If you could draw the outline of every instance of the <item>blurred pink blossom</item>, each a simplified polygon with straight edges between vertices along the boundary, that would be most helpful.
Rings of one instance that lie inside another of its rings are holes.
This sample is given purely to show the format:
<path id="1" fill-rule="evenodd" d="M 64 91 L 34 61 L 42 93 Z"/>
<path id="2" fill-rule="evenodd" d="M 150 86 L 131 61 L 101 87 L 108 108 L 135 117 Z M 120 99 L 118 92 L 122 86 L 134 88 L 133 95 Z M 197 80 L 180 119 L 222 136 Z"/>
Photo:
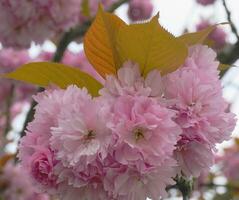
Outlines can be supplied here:
<path id="1" fill-rule="evenodd" d="M 31 183 L 30 179 L 24 169 L 22 169 L 19 165 L 15 165 L 11 162 L 9 161 L 4 167 L 2 171 L 1 172 L 0 178 L 1 190 L 1 196 L 3 199 L 10 200 L 47 200 L 51 199 L 46 195 L 42 194 L 37 194 L 34 187 Z"/>
<path id="2" fill-rule="evenodd" d="M 197 2 L 198 3 L 204 6 L 210 5 L 214 3 L 216 0 L 196 0 Z"/>
<path id="3" fill-rule="evenodd" d="M 215 49 L 219 49 L 225 46 L 225 45 L 227 41 L 226 42 L 227 35 L 225 31 L 224 31 L 222 27 L 217 26 L 212 33 L 210 33 L 208 38 L 212 40 L 215 44 L 213 44 L 213 46 Z M 198 23 L 196 27 L 197 31 L 198 31 L 202 30 L 212 25 L 209 21 L 205 20 L 202 20 L 199 24 Z"/>
<path id="4" fill-rule="evenodd" d="M 134 21 L 146 20 L 150 18 L 152 14 L 153 8 L 153 6 L 151 0 L 130 0 L 129 4 L 128 15 L 131 20 Z"/>

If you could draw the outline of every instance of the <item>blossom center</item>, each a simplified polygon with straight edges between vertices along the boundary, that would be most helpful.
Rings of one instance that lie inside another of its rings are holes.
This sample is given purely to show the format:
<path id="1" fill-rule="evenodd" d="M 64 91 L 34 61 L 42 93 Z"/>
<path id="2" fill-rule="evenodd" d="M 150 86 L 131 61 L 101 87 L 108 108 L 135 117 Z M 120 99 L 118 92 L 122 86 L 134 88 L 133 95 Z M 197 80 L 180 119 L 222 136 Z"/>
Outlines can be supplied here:
<path id="1" fill-rule="evenodd" d="M 89 130 L 87 134 L 85 135 L 85 139 L 88 140 L 94 139 L 96 135 L 94 131 L 93 130 Z"/>
<path id="2" fill-rule="evenodd" d="M 142 128 L 138 128 L 134 129 L 133 133 L 136 140 L 136 141 L 140 141 L 139 140 L 144 138 L 144 132 Z"/>

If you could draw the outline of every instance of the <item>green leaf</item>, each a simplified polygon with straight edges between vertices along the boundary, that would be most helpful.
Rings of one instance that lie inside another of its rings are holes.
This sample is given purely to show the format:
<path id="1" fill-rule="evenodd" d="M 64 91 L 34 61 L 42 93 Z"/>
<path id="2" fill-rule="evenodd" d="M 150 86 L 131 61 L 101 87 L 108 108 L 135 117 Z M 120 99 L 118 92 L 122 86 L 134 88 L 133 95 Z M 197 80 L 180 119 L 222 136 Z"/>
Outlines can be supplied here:
<path id="1" fill-rule="evenodd" d="M 124 62 L 128 60 L 132 60 L 140 65 L 141 73 L 145 76 L 149 72 L 154 69 L 159 69 L 163 75 L 171 72 L 175 70 L 183 64 L 185 59 L 188 55 L 188 51 L 186 45 L 164 29 L 158 22 L 158 14 L 150 22 L 141 24 L 134 24 L 127 26 L 122 26 L 120 27 L 117 39 L 117 47 L 121 61 Z"/>
<path id="2" fill-rule="evenodd" d="M 86 87 L 93 96 L 97 96 L 99 89 L 103 87 L 99 82 L 86 73 L 79 70 L 79 69 L 68 66 L 62 64 L 46 62 L 34 62 L 36 63 L 31 63 L 23 65 L 15 71 L 7 74 L 2 74 L 2 77 L 8 78 L 12 79 L 27 82 L 25 83 L 35 84 L 42 87 L 46 87 L 51 84 L 55 84 L 61 88 L 65 88 L 69 85 L 74 84 L 80 87 Z"/>

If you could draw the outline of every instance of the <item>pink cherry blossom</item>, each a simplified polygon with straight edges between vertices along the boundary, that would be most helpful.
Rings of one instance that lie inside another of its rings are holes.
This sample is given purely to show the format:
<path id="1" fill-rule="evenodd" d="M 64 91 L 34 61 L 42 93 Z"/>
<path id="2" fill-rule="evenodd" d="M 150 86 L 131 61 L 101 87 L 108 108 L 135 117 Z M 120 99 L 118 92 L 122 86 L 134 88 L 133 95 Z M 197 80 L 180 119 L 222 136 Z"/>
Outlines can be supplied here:
<path id="1" fill-rule="evenodd" d="M 192 67 L 188 65 L 177 71 L 168 75 L 165 81 L 167 86 L 165 90 L 165 95 L 166 99 L 170 99 L 171 108 L 177 111 L 176 121 L 183 129 L 189 137 L 195 134 L 199 134 L 203 139 L 214 144 L 222 142 L 224 140 L 229 139 L 230 135 L 235 123 L 234 116 L 230 113 L 225 112 L 227 104 L 223 98 L 221 86 L 218 78 L 216 69 L 213 70 L 214 66 L 209 64 L 211 62 L 205 61 L 205 66 L 208 66 L 209 73 L 202 68 L 194 61 Z M 212 70 L 210 77 L 214 76 L 214 80 L 209 80 L 205 77 L 202 76 L 203 72 L 209 75 Z M 203 54 L 196 49 L 203 49 L 201 45 L 190 50 Z M 194 53 L 191 58 L 192 59 L 197 58 Z M 195 66 L 199 66 L 197 70 L 193 70 Z M 213 67 L 211 71 L 209 67 Z M 188 88 L 189 84 L 191 88 Z"/>
<path id="2" fill-rule="evenodd" d="M 216 0 L 196 0 L 197 2 L 198 3 L 204 6 L 210 5 L 214 3 Z"/>
<path id="3" fill-rule="evenodd" d="M 31 176 L 39 183 L 46 187 L 56 187 L 56 177 L 54 174 L 54 166 L 55 166 L 57 162 L 54 160 L 54 156 L 52 151 L 49 149 L 41 149 L 43 150 L 38 150 L 37 152 L 33 154 L 31 158 L 30 163 Z"/>
<path id="4" fill-rule="evenodd" d="M 153 200 L 157 200 L 161 197 L 166 197 L 167 193 L 165 189 L 167 185 L 172 185 L 175 183 L 171 177 L 175 177 L 175 170 L 173 169 L 175 162 L 171 161 L 167 161 L 164 165 L 159 168 L 155 168 L 144 174 L 142 174 L 136 171 L 129 169 L 121 173 L 116 172 L 114 178 L 111 183 L 113 187 L 113 195 L 115 199 L 143 200 L 147 199 L 147 197 Z"/>
<path id="5" fill-rule="evenodd" d="M 210 33 L 208 38 L 212 40 L 215 44 L 213 44 L 213 47 L 216 49 L 220 49 L 225 46 L 227 37 L 227 35 L 223 28 L 219 26 L 218 26 L 214 29 L 215 30 Z M 212 25 L 208 20 L 202 20 L 199 24 L 198 23 L 196 27 L 197 31 L 198 31 L 202 30 Z"/>
<path id="6" fill-rule="evenodd" d="M 89 4 L 89 14 L 82 13 L 82 6 L 83 0 L 67 0 L 69 1 L 61 0 L 44 0 L 46 1 L 38 0 L 31 1 L 25 0 L 20 1 L 16 0 L 3 0 L 0 4 L 0 19 L 1 23 L 0 32 L 0 40 L 4 47 L 22 48 L 26 48 L 30 47 L 32 41 L 38 44 L 42 44 L 45 40 L 50 39 L 57 37 L 63 33 L 61 32 L 67 31 L 72 28 L 90 18 L 95 16 L 98 6 L 99 0 L 93 0 L 87 1 Z M 102 2 L 105 7 L 108 8 L 117 0 L 103 0 Z"/>
<path id="7" fill-rule="evenodd" d="M 196 45 L 189 48 L 189 54 L 184 63 L 179 69 L 162 77 L 159 70 L 153 70 L 143 77 L 137 64 L 127 60 L 115 75 L 107 75 L 104 86 L 99 92 L 100 96 L 92 97 L 85 88 L 81 89 L 73 85 L 69 86 L 65 89 L 50 88 L 34 97 L 37 102 L 35 117 L 28 127 L 27 134 L 21 141 L 19 155 L 22 166 L 26 168 L 39 190 L 54 194 L 62 200 L 76 200 L 80 197 L 85 199 L 114 200 L 136 199 L 143 200 L 149 198 L 155 200 L 166 196 L 166 186 L 174 184 L 175 176 L 199 176 L 201 172 L 209 170 L 213 163 L 216 144 L 228 139 L 235 125 L 234 115 L 227 110 L 227 105 L 222 96 L 222 90 L 217 69 L 219 64 L 216 60 L 216 55 L 214 51 L 204 45 Z M 74 60 L 69 53 L 69 61 Z"/>
<path id="8" fill-rule="evenodd" d="M 145 80 L 142 76 L 141 78 L 140 70 L 138 64 L 134 63 L 130 61 L 126 61 L 123 65 L 118 71 L 116 76 L 110 75 L 106 77 L 105 86 L 100 92 L 103 96 L 108 96 L 115 97 L 123 95 L 130 95 L 134 96 L 135 95 L 139 96 L 143 95 L 144 96 L 161 97 L 163 93 L 163 85 L 161 76 L 159 71 L 158 70 L 154 70 L 149 73 Z"/>
<path id="9" fill-rule="evenodd" d="M 32 41 L 39 43 L 43 43 L 45 39 L 49 39 L 54 36 L 60 31 L 67 30 L 73 26 L 75 26 L 78 21 L 78 14 L 80 11 L 81 0 L 71 0 L 67 2 L 63 0 L 53 1 L 49 0 L 45 1 L 38 0 L 32 1 L 22 0 L 24 1 L 10 0 L 3 0 L 0 4 L 0 19 L 2 23 L 0 30 L 0 40 L 5 47 L 24 48 L 29 47 Z"/>
<path id="10" fill-rule="evenodd" d="M 150 18 L 153 10 L 153 6 L 151 0 L 132 0 L 129 2 L 129 6 L 128 15 L 131 20 L 134 21 L 146 20 Z"/>
<path id="11" fill-rule="evenodd" d="M 182 68 L 166 76 L 164 80 L 167 87 L 165 87 L 165 98 L 167 99 L 169 108 L 176 111 L 175 121 L 183 130 L 182 136 L 183 140 L 179 141 L 177 145 L 176 155 L 181 165 L 184 174 L 199 175 L 200 169 L 202 170 L 211 166 L 213 162 L 212 150 L 214 151 L 215 144 L 229 139 L 235 125 L 234 115 L 226 111 L 227 107 L 227 104 L 222 96 L 222 91 L 219 79 L 218 78 L 218 72 L 216 67 L 218 63 L 214 61 L 215 57 L 211 50 L 200 45 L 198 45 L 191 48 L 190 49 L 189 57 L 186 59 L 185 64 Z M 190 150 L 186 150 L 193 147 L 193 145 L 198 147 L 198 149 Z M 193 159 L 197 157 L 200 161 L 199 162 Z M 207 159 L 201 160 L 207 156 Z"/>
<path id="12" fill-rule="evenodd" d="M 119 154 L 125 155 L 122 162 L 129 165 L 131 161 L 135 162 L 143 160 L 147 163 L 153 165 L 155 164 L 158 165 L 171 156 L 175 146 L 174 146 L 178 138 L 178 136 L 181 132 L 180 128 L 171 120 L 174 114 L 159 104 L 156 99 L 149 98 L 142 96 L 138 96 L 134 97 L 130 96 L 121 96 L 116 99 L 112 110 L 114 117 L 112 123 L 112 127 L 113 133 L 117 135 L 118 139 L 118 143 L 122 143 L 126 145 L 126 147 L 124 146 L 119 148 Z M 121 152 L 123 149 L 126 150 L 125 154 Z"/>
<path id="13" fill-rule="evenodd" d="M 52 174 L 54 175 L 55 155 L 53 159 L 52 151 L 50 147 L 51 128 L 57 126 L 57 116 L 60 114 L 61 108 L 67 105 L 71 105 L 68 103 L 73 99 L 78 99 L 84 92 L 80 93 L 76 87 L 72 86 L 66 91 L 58 89 L 48 90 L 35 96 L 35 100 L 39 103 L 37 104 L 36 109 L 35 117 L 34 121 L 29 124 L 27 128 L 28 130 L 26 136 L 22 138 L 20 145 L 19 157 L 23 166 L 27 168 L 29 173 L 36 183 L 38 183 L 38 187 L 43 191 L 47 190 L 47 191 L 51 193 L 55 193 L 56 185 L 54 176 Z M 44 177 L 44 173 L 51 175 L 50 176 L 48 181 L 48 177 Z M 51 174 L 48 173 L 51 172 Z"/>
<path id="14" fill-rule="evenodd" d="M 202 171 L 209 171 L 210 167 L 214 164 L 214 155 L 212 149 L 211 149 L 209 144 L 206 143 L 206 142 L 199 138 L 187 138 L 187 137 L 183 135 L 181 139 L 179 140 L 177 144 L 177 148 L 175 151 L 175 155 L 180 167 L 179 168 L 179 174 L 181 173 L 180 169 L 184 175 L 189 176 L 193 175 L 194 177 L 198 177 Z"/>
<path id="15" fill-rule="evenodd" d="M 18 165 L 14 165 L 10 160 L 4 167 L 1 172 L 0 178 L 1 188 L 1 196 L 3 199 L 12 200 L 47 200 L 50 198 L 46 195 L 42 194 L 37 194 L 34 187 L 33 186 L 28 175 L 25 170 Z"/>
<path id="16" fill-rule="evenodd" d="M 111 134 L 110 130 L 106 126 L 106 121 L 108 118 L 107 113 L 105 113 L 106 108 L 99 102 L 94 101 L 90 97 L 86 92 L 79 89 L 74 89 L 78 94 L 78 98 L 71 99 L 71 104 L 62 108 L 58 120 L 57 126 L 52 128 L 51 147 L 56 151 L 56 155 L 57 159 L 61 160 L 65 166 L 73 166 L 80 165 L 84 162 L 79 163 L 82 158 L 86 157 L 84 164 L 88 164 L 92 160 L 99 154 L 104 158 L 107 153 L 107 149 L 111 139 Z"/>

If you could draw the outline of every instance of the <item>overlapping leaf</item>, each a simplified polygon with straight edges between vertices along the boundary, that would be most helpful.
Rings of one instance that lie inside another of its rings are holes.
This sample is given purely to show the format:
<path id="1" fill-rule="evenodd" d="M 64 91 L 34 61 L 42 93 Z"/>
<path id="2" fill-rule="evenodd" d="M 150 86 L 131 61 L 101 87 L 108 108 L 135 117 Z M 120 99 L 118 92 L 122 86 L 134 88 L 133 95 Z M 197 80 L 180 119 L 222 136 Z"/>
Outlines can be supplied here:
<path id="1" fill-rule="evenodd" d="M 97 15 L 92 25 L 86 34 L 84 38 L 84 49 L 87 57 L 90 62 L 93 66 L 98 72 L 100 74 L 104 77 L 108 74 L 115 73 L 118 68 L 120 67 L 120 63 L 117 48 L 115 44 L 116 37 L 117 33 L 121 26 L 125 26 L 125 23 L 121 19 L 114 15 L 109 13 L 104 12 L 100 6 Z"/>
<path id="2" fill-rule="evenodd" d="M 151 70 L 156 68 L 160 70 L 162 74 L 166 74 L 175 70 L 183 63 L 187 55 L 187 48 L 185 44 L 176 38 L 159 25 L 158 20 L 158 16 L 155 16 L 150 22 L 142 24 L 135 24 L 127 26 L 122 26 L 120 28 L 117 40 L 117 45 L 121 61 L 132 60 L 139 64 L 141 69 L 142 74 L 145 75 Z"/>
<path id="3" fill-rule="evenodd" d="M 61 64 L 44 62 L 38 62 L 34 63 L 31 63 L 24 65 L 13 72 L 7 74 L 1 75 L 4 77 L 22 81 L 44 87 L 48 86 L 49 84 L 53 84 L 58 86 L 61 88 L 65 88 L 69 85 L 74 84 L 80 87 L 86 87 L 90 93 L 94 96 L 98 96 L 98 90 L 103 86 L 99 82 L 86 73 L 83 72 L 78 69 Z"/>
<path id="4" fill-rule="evenodd" d="M 125 61 L 130 60 L 139 64 L 143 75 L 145 75 L 151 70 L 156 68 L 160 70 L 162 74 L 166 74 L 175 70 L 183 63 L 187 55 L 187 48 L 185 44 L 169 33 L 158 24 L 158 16 L 155 16 L 149 23 L 127 25 L 121 20 L 117 16 L 104 12 L 101 7 L 93 24 L 86 35 L 84 41 L 85 52 L 89 60 L 99 73 L 104 77 L 108 74 L 115 73 L 118 68 L 122 66 Z"/>

